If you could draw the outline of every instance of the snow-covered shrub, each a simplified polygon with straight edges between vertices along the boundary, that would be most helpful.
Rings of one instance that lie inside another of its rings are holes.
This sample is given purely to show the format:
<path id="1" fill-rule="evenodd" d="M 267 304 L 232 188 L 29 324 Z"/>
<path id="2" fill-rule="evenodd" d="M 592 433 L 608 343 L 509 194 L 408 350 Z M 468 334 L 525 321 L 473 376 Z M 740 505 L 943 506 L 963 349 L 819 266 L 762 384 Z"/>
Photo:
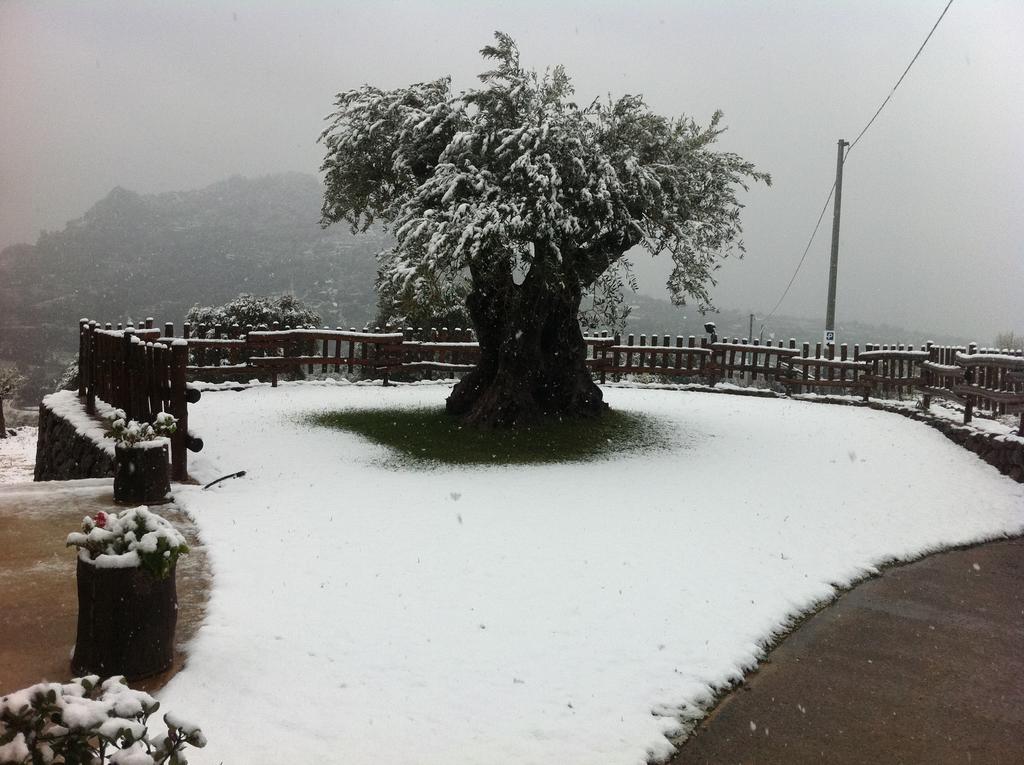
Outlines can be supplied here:
<path id="1" fill-rule="evenodd" d="M 175 433 L 177 428 L 177 421 L 175 417 L 165 412 L 159 413 L 152 424 L 127 419 L 126 413 L 122 410 L 116 409 L 109 420 L 108 425 L 107 435 L 115 440 L 118 446 L 129 447 L 161 437 L 169 437 Z"/>
<path id="2" fill-rule="evenodd" d="M 5 438 L 7 435 L 7 431 L 3 407 L 5 398 L 14 398 L 18 391 L 25 382 L 25 377 L 20 374 L 16 368 L 12 367 L 4 367 L 0 366 L 0 438 Z"/>
<path id="3" fill-rule="evenodd" d="M 297 327 L 320 326 L 321 316 L 293 295 L 289 294 L 265 296 L 256 296 L 249 294 L 242 294 L 221 306 L 209 307 L 192 306 L 185 319 L 195 327 L 201 324 L 210 326 L 221 325 L 229 326 L 237 324 L 242 327 L 251 326 L 270 326 L 275 322 L 283 326 Z"/>
<path id="4" fill-rule="evenodd" d="M 67 546 L 78 546 L 80 559 L 101 568 L 120 568 L 143 567 L 158 579 L 167 578 L 179 555 L 187 553 L 189 549 L 184 538 L 169 521 L 142 506 L 109 514 L 99 511 L 95 517 L 87 516 L 83 519 L 82 531 L 69 534 L 66 541 Z"/>
<path id="5" fill-rule="evenodd" d="M 129 688 L 123 677 L 115 676 L 101 682 L 97 675 L 72 679 L 70 683 L 41 683 L 0 697 L 0 765 L 35 765 L 39 763 L 88 763 L 92 765 L 151 765 L 188 763 L 182 752 L 189 745 L 200 748 L 207 744 L 201 729 L 167 712 L 163 717 L 168 730 L 152 736 L 147 726 L 148 719 L 160 706 L 150 694 Z"/>

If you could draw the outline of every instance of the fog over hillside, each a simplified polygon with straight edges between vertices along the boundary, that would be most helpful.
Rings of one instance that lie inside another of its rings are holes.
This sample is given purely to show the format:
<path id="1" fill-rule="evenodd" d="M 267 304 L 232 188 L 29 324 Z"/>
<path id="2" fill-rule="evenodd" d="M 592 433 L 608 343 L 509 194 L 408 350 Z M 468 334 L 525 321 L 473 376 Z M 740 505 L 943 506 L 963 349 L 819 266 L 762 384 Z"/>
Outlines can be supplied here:
<path id="1" fill-rule="evenodd" d="M 234 177 L 197 190 L 144 196 L 119 186 L 59 232 L 43 232 L 36 243 L 11 246 L 0 251 L 0 359 L 14 360 L 27 369 L 35 389 L 47 381 L 74 350 L 77 320 L 82 317 L 114 322 L 147 317 L 180 323 L 191 305 L 219 304 L 244 292 L 257 294 L 296 293 L 314 307 L 328 325 L 362 326 L 374 316 L 375 253 L 384 245 L 383 235 L 375 229 L 355 237 L 345 226 L 319 226 L 320 184 L 314 175 L 291 173 L 252 179 Z"/>
<path id="2" fill-rule="evenodd" d="M 640 293 L 626 296 L 631 312 L 627 322 L 627 331 L 637 334 L 705 336 L 704 323 L 715 322 L 719 337 L 743 339 L 751 336 L 760 342 L 787 342 L 790 338 L 813 345 L 822 341 L 821 323 L 819 318 L 784 315 L 773 317 L 770 326 L 764 326 L 755 314 L 752 332 L 750 332 L 750 312 L 733 308 L 721 308 L 717 311 L 702 315 L 692 306 L 675 306 L 665 299 Z M 973 338 L 939 332 L 925 328 L 896 326 L 889 324 L 864 322 L 846 319 L 837 322 L 836 333 L 837 343 L 850 345 L 872 343 L 922 345 L 927 342 L 961 345 L 971 342 L 990 343 L 992 338 Z"/>

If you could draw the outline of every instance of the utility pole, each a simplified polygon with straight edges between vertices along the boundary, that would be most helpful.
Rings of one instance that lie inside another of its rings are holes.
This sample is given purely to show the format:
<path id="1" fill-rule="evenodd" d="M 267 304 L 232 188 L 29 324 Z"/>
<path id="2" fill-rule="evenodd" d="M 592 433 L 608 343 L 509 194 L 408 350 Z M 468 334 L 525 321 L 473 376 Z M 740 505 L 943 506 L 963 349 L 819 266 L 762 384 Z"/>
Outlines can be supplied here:
<path id="1" fill-rule="evenodd" d="M 850 143 L 840 138 L 837 149 L 837 157 L 836 180 L 834 198 L 834 210 L 832 234 L 829 282 L 825 328 L 826 332 L 826 343 L 828 340 L 828 333 L 832 332 L 833 344 L 834 348 L 835 310 L 840 224 L 842 184 L 844 157 L 844 150 Z"/>
<path id="2" fill-rule="evenodd" d="M 754 315 L 752 312 L 749 316 L 749 327 L 748 336 L 749 342 L 753 343 L 753 333 Z"/>

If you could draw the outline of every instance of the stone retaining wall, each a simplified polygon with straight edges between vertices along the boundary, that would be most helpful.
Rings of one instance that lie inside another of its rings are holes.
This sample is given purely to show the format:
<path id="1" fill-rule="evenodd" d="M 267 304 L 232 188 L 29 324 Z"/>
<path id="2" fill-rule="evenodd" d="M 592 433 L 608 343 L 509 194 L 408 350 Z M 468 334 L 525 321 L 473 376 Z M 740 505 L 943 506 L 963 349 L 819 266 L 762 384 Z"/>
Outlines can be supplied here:
<path id="1" fill-rule="evenodd" d="M 91 438 L 78 432 L 76 426 L 66 418 L 49 407 L 45 401 L 40 405 L 37 448 L 34 481 L 69 480 L 85 478 L 110 477 L 114 475 L 114 465 L 113 458 L 104 447 Z"/>

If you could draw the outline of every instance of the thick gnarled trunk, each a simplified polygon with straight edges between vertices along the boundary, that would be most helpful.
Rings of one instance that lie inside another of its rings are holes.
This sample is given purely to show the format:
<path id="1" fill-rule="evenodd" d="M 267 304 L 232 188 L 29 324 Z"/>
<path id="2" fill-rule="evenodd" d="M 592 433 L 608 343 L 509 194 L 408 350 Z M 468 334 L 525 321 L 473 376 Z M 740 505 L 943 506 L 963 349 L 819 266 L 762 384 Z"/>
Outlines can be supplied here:
<path id="1" fill-rule="evenodd" d="M 581 297 L 580 287 L 551 288 L 528 277 L 521 285 L 479 286 L 469 295 L 467 305 L 481 348 L 480 363 L 457 384 L 447 401 L 447 412 L 464 418 L 467 423 L 485 427 L 510 427 L 528 425 L 550 418 L 597 416 L 607 408 L 600 388 L 593 382 L 585 364 L 586 346 L 577 318 Z"/>

